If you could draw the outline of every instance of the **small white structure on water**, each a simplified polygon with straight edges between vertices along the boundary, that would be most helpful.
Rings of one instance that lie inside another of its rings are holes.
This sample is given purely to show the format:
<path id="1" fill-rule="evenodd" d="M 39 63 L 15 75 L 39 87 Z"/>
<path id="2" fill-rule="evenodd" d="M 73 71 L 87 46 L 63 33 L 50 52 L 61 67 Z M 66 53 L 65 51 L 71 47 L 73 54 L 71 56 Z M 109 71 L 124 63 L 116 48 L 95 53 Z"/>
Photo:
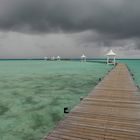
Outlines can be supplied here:
<path id="1" fill-rule="evenodd" d="M 111 50 L 106 54 L 107 56 L 107 64 L 114 64 L 115 66 L 116 62 L 116 53 L 115 53 Z"/>
<path id="2" fill-rule="evenodd" d="M 61 57 L 59 56 L 57 56 L 57 60 L 61 60 Z"/>
<path id="3" fill-rule="evenodd" d="M 87 58 L 84 54 L 81 56 L 81 60 L 82 62 L 86 62 L 86 58 Z"/>
<path id="4" fill-rule="evenodd" d="M 44 56 L 44 60 L 47 60 L 49 58 L 45 57 Z"/>
<path id="5" fill-rule="evenodd" d="M 54 61 L 55 59 L 54 55 L 53 57 L 52 55 L 51 60 Z"/>

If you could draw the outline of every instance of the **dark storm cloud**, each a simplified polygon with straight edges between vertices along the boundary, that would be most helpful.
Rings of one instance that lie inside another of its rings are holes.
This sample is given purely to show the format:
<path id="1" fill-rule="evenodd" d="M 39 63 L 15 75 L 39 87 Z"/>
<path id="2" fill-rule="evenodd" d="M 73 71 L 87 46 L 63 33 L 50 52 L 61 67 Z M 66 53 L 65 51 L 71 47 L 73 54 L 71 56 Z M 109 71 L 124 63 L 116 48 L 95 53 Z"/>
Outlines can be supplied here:
<path id="1" fill-rule="evenodd" d="M 107 35 L 112 38 L 123 38 L 140 37 L 140 8 L 139 9 L 140 4 L 140 0 L 0 0 L 0 30 L 10 30 L 20 32 L 40 33 L 61 31 L 68 32 L 79 32 L 89 30 L 91 30 Z"/>

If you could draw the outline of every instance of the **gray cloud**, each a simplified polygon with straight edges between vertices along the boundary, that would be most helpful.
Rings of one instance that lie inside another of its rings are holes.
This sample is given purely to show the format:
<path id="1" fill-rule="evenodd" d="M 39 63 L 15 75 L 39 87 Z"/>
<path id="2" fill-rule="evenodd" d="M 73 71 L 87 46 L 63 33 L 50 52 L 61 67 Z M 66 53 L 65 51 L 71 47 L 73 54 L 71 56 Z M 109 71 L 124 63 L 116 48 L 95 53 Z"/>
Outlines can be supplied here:
<path id="1" fill-rule="evenodd" d="M 139 29 L 140 21 L 140 8 L 139 10 L 140 1 L 138 0 L 98 0 L 41 0 L 0 0 L 0 30 L 9 30 L 21 32 L 39 33 L 54 32 L 60 31 L 69 32 L 79 32 L 89 30 L 97 31 L 103 34 L 111 35 L 112 38 L 123 38 L 140 37 L 140 27 Z"/>
<path id="2" fill-rule="evenodd" d="M 133 57 L 136 51 L 137 53 L 136 57 L 140 52 L 136 49 L 140 49 L 140 27 L 139 29 L 140 21 L 140 0 L 74 0 L 0 0 L 0 56 L 5 58 L 6 57 L 41 57 L 46 54 L 53 55 L 61 54 L 60 55 L 76 57 L 81 55 L 81 53 L 86 52 L 90 56 L 103 56 L 108 49 L 113 48 L 117 52 L 123 56 L 123 52 L 128 51 L 125 56 L 130 56 L 132 50 Z"/>

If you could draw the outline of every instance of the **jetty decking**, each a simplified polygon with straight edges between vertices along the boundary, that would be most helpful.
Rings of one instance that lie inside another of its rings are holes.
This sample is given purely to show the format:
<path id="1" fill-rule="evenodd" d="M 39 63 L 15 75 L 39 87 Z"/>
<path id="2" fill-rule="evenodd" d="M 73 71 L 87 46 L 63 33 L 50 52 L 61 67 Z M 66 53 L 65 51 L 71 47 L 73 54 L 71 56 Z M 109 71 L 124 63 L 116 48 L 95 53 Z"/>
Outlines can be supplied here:
<path id="1" fill-rule="evenodd" d="M 87 96 L 81 103 L 72 110 L 64 120 L 60 122 L 56 128 L 46 137 L 45 136 L 44 140 L 140 140 L 140 93 L 131 76 L 127 68 L 124 64 L 118 64 L 100 83 L 96 86 L 92 93 Z"/>

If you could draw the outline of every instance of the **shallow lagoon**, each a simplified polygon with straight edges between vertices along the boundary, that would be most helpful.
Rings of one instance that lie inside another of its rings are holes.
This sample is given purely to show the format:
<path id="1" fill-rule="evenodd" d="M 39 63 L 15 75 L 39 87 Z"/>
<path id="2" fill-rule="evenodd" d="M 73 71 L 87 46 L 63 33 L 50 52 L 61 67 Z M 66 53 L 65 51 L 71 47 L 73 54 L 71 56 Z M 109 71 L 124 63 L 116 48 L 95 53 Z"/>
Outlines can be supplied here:
<path id="1" fill-rule="evenodd" d="M 106 65 L 102 63 L 88 62 L 87 63 L 75 61 L 53 61 L 18 60 L 11 60 L 7 61 L 0 61 L 0 140 L 38 140 L 46 134 L 64 117 L 63 108 L 66 107 L 72 108 L 80 102 L 80 97 L 85 96 L 93 89 L 98 82 L 98 79 L 106 74 L 111 67 Z"/>
<path id="2" fill-rule="evenodd" d="M 119 62 L 127 64 L 127 65 L 130 69 L 133 74 L 134 74 L 136 84 L 139 86 L 140 89 L 140 59 L 130 59 L 128 60 L 121 60 L 117 61 Z"/>

